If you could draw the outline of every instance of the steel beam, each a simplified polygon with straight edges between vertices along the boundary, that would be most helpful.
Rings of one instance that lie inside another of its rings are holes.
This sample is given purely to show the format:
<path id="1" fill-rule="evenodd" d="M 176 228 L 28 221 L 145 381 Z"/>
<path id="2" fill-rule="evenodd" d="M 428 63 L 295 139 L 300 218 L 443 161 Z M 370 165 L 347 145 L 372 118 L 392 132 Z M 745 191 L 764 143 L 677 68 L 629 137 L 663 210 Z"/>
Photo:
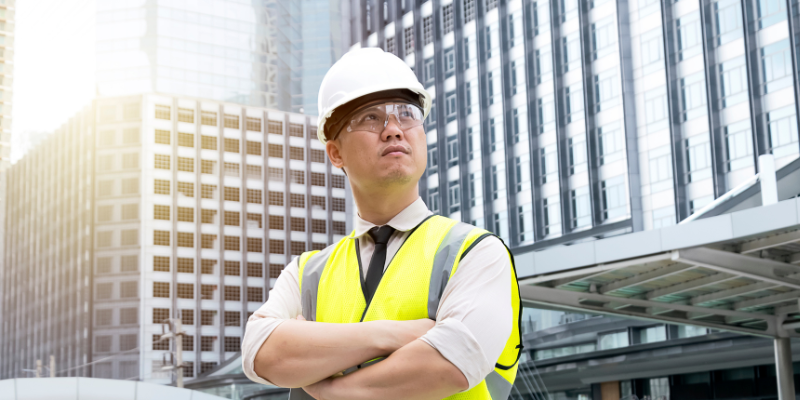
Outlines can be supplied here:
<path id="1" fill-rule="evenodd" d="M 643 299 L 623 298 L 599 294 L 578 292 L 535 286 L 521 286 L 520 290 L 521 298 L 524 303 L 537 305 L 541 304 L 549 308 L 555 308 L 617 316 L 623 316 L 652 321 L 660 321 L 677 324 L 694 325 L 764 337 L 775 337 L 777 330 L 776 324 L 778 319 L 773 315 L 753 313 L 726 309 L 716 309 L 671 303 L 661 303 Z M 734 317 L 757 320 L 763 320 L 767 325 L 767 330 L 761 330 L 732 325 L 727 325 L 723 322 L 695 320 L 690 318 L 689 314 L 700 315 L 712 315 L 717 316 L 724 322 L 724 317 Z M 624 303 L 633 306 L 619 309 L 604 307 L 608 303 Z M 659 311 L 666 307 L 676 312 L 667 314 Z M 658 311 L 657 313 L 648 313 L 647 310 Z M 683 317 L 675 314 L 683 314 Z"/>
<path id="2" fill-rule="evenodd" d="M 671 260 L 673 256 L 670 252 L 660 254 L 616 262 L 605 264 L 600 264 L 590 268 L 572 269 L 574 270 L 531 278 L 520 281 L 520 284 L 531 284 L 549 282 L 549 286 L 554 287 L 561 287 L 579 281 L 593 278 L 601 276 L 609 272 L 625 268 L 632 266 L 656 262 Z"/>
<path id="3" fill-rule="evenodd" d="M 702 288 L 703 287 L 712 285 L 739 278 L 739 276 L 722 273 L 718 273 L 704 277 L 692 280 L 682 283 L 655 290 L 647 293 L 646 296 L 648 300 L 652 300 L 658 298 L 681 293 Z"/>
<path id="4" fill-rule="evenodd" d="M 800 242 L 800 230 L 789 232 L 764 238 L 753 240 L 742 244 L 741 247 L 740 253 L 743 254 L 753 253 L 759 251 L 796 242 Z"/>
<path id="5" fill-rule="evenodd" d="M 695 297 L 690 301 L 694 305 L 698 305 L 715 301 L 718 301 L 759 292 L 776 288 L 780 286 L 772 283 L 759 282 L 737 287 Z"/>
<path id="6" fill-rule="evenodd" d="M 800 299 L 800 291 L 791 291 L 772 295 L 749 300 L 741 301 L 734 304 L 734 309 L 739 310 L 759 307 L 782 303 L 787 301 Z"/>
<path id="7" fill-rule="evenodd" d="M 742 255 L 725 251 L 700 247 L 691 249 L 675 251 L 673 260 L 701 266 L 718 271 L 735 274 L 757 280 L 795 289 L 800 289 L 800 280 L 789 275 L 800 274 L 800 267 L 781 262 Z"/>
<path id="8" fill-rule="evenodd" d="M 794 375 L 792 361 L 790 338 L 774 338 L 775 361 L 779 400 L 795 400 Z"/>
<path id="9" fill-rule="evenodd" d="M 624 279 L 619 280 L 599 287 L 598 292 L 604 294 L 615 291 L 654 281 L 661 278 L 690 270 L 695 267 L 690 265 L 679 263 L 675 263 L 670 265 L 656 269 Z"/>

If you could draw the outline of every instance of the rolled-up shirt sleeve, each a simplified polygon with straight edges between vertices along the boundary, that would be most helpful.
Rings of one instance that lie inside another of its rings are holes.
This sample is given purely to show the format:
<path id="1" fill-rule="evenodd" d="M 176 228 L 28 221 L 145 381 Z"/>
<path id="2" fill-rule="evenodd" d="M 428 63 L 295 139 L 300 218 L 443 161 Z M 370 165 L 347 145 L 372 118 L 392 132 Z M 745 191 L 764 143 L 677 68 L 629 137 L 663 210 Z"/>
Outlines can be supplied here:
<path id="1" fill-rule="evenodd" d="M 272 290 L 270 290 L 267 302 L 251 315 L 247 322 L 244 337 L 242 343 L 242 360 L 244 373 L 252 381 L 268 385 L 274 384 L 257 375 L 254 370 L 254 363 L 256 355 L 263 344 L 279 324 L 286 320 L 295 318 L 302 313 L 302 309 L 299 290 L 297 258 L 287 265 L 278 278 Z"/>
<path id="2" fill-rule="evenodd" d="M 516 322 L 511 303 L 511 265 L 506 247 L 495 237 L 491 236 L 484 239 L 475 246 L 460 263 L 444 290 L 437 314 L 436 325 L 420 339 L 439 351 L 442 356 L 456 366 L 468 380 L 470 389 L 479 384 L 493 369 L 502 352 Z"/>

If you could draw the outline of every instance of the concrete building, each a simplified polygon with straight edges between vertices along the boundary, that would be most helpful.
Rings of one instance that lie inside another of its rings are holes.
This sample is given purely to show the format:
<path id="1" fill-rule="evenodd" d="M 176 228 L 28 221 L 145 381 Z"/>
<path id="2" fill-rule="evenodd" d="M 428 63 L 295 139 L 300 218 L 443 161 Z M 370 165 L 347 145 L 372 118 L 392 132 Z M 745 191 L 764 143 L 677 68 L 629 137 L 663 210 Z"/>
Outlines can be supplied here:
<path id="1" fill-rule="evenodd" d="M 59 376 L 100 377 L 170 383 L 170 375 L 160 371 L 171 344 L 158 341 L 164 318 L 181 318 L 188 337 L 184 339 L 185 377 L 195 376 L 238 354 L 246 318 L 264 302 L 270 287 L 290 258 L 310 249 L 322 249 L 348 232 L 349 204 L 344 174 L 327 163 L 324 148 L 316 139 L 315 117 L 229 103 L 153 94 L 133 96 L 100 98 L 61 127 L 10 169 L 7 233 L 3 256 L 0 333 L 0 378 L 20 377 L 38 361 L 55 354 Z"/>

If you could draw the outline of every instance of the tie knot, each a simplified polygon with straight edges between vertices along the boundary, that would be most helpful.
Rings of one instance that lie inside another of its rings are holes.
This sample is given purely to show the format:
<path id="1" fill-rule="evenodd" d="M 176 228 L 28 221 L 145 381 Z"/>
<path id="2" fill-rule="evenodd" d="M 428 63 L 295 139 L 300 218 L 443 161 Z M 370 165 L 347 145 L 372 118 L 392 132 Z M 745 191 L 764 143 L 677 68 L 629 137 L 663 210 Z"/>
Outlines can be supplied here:
<path id="1" fill-rule="evenodd" d="M 379 227 L 377 226 L 370 229 L 368 233 L 372 238 L 376 244 L 387 244 L 388 241 L 391 235 L 395 232 L 394 228 L 388 225 L 386 225 Z"/>

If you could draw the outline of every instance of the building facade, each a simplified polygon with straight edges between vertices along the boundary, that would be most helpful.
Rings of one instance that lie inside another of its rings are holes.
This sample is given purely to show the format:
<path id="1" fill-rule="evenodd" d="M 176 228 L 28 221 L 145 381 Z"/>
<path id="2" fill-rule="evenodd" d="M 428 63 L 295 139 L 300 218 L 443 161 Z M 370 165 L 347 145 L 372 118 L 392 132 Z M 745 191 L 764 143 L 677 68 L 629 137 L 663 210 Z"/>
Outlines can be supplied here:
<path id="1" fill-rule="evenodd" d="M 425 125 L 428 138 L 428 170 L 420 185 L 421 196 L 434 212 L 480 226 L 499 234 L 514 252 L 522 253 L 614 235 L 674 225 L 755 176 L 760 154 L 774 154 L 778 170 L 796 164 L 800 148 L 798 137 L 798 2 L 794 0 L 594 0 L 352 0 L 353 47 L 380 47 L 403 58 L 434 97 L 434 105 Z M 774 377 L 769 376 L 771 344 L 754 338 L 710 332 L 705 329 L 641 323 L 609 317 L 593 317 L 525 307 L 523 315 L 526 347 L 514 399 L 579 399 L 660 398 L 701 399 L 724 398 L 735 393 L 746 398 L 770 398 L 774 392 Z M 663 357 L 667 354 L 685 354 L 671 361 L 683 365 L 629 363 L 640 371 L 603 375 L 601 369 L 640 357 Z M 726 348 L 728 358 L 710 353 L 712 348 Z M 703 372 L 695 367 L 705 356 L 710 362 Z M 653 380 L 639 379 L 646 370 Z M 615 386 L 617 397 L 604 391 Z M 736 385 L 745 389 L 725 392 Z"/>
<path id="2" fill-rule="evenodd" d="M 97 99 L 9 169 L 9 204 L 4 258 L 0 344 L 0 378 L 24 377 L 37 361 L 56 357 L 58 376 L 88 376 L 170 383 L 170 374 L 160 370 L 173 344 L 159 340 L 165 318 L 181 318 L 186 335 L 183 346 L 186 377 L 193 377 L 238 354 L 246 318 L 264 302 L 271 285 L 291 258 L 311 249 L 321 249 L 346 235 L 350 210 L 344 174 L 327 163 L 323 145 L 317 141 L 315 117 L 235 104 L 154 94 Z"/>
<path id="3" fill-rule="evenodd" d="M 346 40 L 342 40 L 342 2 L 335 0 L 320 0 L 312 2 L 267 0 L 261 1 L 237 0 L 220 0 L 201 2 L 164 1 L 128 2 L 102 0 L 97 3 L 97 41 L 96 45 L 97 93 L 103 96 L 116 96 L 154 92 L 204 98 L 294 112 L 316 113 L 316 95 L 323 73 L 346 49 Z"/>

